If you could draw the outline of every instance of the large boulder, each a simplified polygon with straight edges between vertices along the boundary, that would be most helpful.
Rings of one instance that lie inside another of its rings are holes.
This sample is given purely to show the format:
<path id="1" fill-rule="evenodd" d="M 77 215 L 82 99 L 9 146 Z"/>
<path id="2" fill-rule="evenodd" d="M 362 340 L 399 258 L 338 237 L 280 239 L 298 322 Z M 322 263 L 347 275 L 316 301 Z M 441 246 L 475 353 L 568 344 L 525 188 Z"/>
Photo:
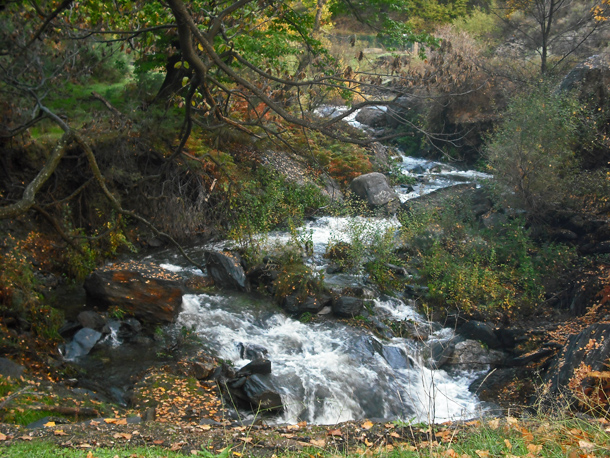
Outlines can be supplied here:
<path id="1" fill-rule="evenodd" d="M 206 262 L 206 266 L 208 273 L 213 279 L 216 285 L 221 288 L 246 292 L 250 291 L 251 287 L 241 262 L 241 258 L 236 254 L 229 252 L 222 252 L 208 251 L 205 256 Z"/>
<path id="2" fill-rule="evenodd" d="M 547 390 L 545 394 L 549 400 L 562 399 L 572 402 L 583 401 L 583 393 L 590 393 L 598 381 L 592 374 L 608 371 L 607 363 L 610 357 L 610 324 L 593 324 L 578 334 L 572 335 L 560 353 L 555 358 L 547 373 L 545 386 Z"/>
<path id="3" fill-rule="evenodd" d="M 361 123 L 370 127 L 375 128 L 383 127 L 387 125 L 386 111 L 385 108 L 375 107 L 365 107 L 360 110 L 356 116 L 355 120 Z"/>
<path id="4" fill-rule="evenodd" d="M 24 367 L 6 358 L 0 357 L 0 376 L 7 378 L 16 379 L 22 376 L 24 372 Z"/>
<path id="5" fill-rule="evenodd" d="M 96 307 L 103 310 L 113 307 L 146 323 L 153 324 L 172 322 L 179 312 L 182 300 L 182 283 L 180 277 L 172 272 L 152 264 L 131 262 L 111 265 L 96 270 L 86 278 L 84 286 L 87 294 L 87 304 L 92 307 Z"/>
<path id="6" fill-rule="evenodd" d="M 457 334 L 458 334 L 468 339 L 479 341 L 488 347 L 494 349 L 499 349 L 502 345 L 496 334 L 494 327 L 486 323 L 474 320 L 469 320 L 457 329 Z"/>
<path id="7" fill-rule="evenodd" d="M 71 361 L 79 357 L 87 355 L 103 335 L 99 332 L 89 328 L 84 328 L 76 333 L 72 341 L 65 345 L 65 359 Z"/>
<path id="8" fill-rule="evenodd" d="M 361 175 L 353 180 L 350 185 L 350 189 L 359 197 L 367 202 L 373 208 L 385 208 L 389 211 L 395 211 L 399 206 L 399 201 L 398 196 L 390 186 L 386 176 L 377 172 Z"/>
<path id="9" fill-rule="evenodd" d="M 482 369 L 488 366 L 493 366 L 502 364 L 505 359 L 505 353 L 487 348 L 478 341 L 470 340 L 466 340 L 456 344 L 453 352 L 446 364 L 460 366 L 464 368 L 471 368 Z"/>
<path id="10" fill-rule="evenodd" d="M 333 300 L 332 306 L 332 310 L 333 314 L 339 317 L 352 318 L 360 314 L 364 307 L 364 303 L 362 299 L 351 297 L 346 296 L 342 296 Z"/>
<path id="11" fill-rule="evenodd" d="M 593 100 L 598 106 L 602 106 L 607 99 L 609 94 L 610 82 L 610 66 L 606 60 L 600 55 L 594 55 L 589 58 L 572 69 L 563 79 L 558 89 L 562 92 L 577 90 L 582 97 L 586 97 L 588 101 Z"/>

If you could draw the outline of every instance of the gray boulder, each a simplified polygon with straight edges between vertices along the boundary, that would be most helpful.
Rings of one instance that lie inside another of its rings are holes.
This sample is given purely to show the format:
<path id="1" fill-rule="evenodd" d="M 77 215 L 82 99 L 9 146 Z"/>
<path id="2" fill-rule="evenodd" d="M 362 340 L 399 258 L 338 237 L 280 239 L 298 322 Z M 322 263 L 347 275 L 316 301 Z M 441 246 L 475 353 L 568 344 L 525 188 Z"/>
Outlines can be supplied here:
<path id="1" fill-rule="evenodd" d="M 376 107 L 365 107 L 360 110 L 355 119 L 362 124 L 369 126 L 373 128 L 378 128 L 383 127 L 387 125 L 386 110 Z"/>
<path id="2" fill-rule="evenodd" d="M 505 355 L 503 352 L 487 348 L 478 341 L 470 340 L 466 340 L 456 344 L 453 353 L 447 362 L 450 365 L 457 365 L 470 368 L 483 368 L 489 365 L 498 365 L 503 363 L 505 359 Z"/>
<path id="3" fill-rule="evenodd" d="M 83 328 L 76 333 L 72 341 L 65 345 L 65 360 L 73 360 L 77 358 L 88 354 L 95 345 L 101 338 L 102 334 L 99 332 L 89 328 Z"/>
<path id="4" fill-rule="evenodd" d="M 101 332 L 106 324 L 106 321 L 101 315 L 94 311 L 84 311 L 79 313 L 77 320 L 83 328 L 88 328 L 93 329 Z"/>
<path id="5" fill-rule="evenodd" d="M 390 186 L 386 176 L 377 172 L 361 175 L 353 180 L 350 185 L 350 189 L 359 197 L 367 202 L 373 208 L 379 208 L 383 207 L 390 211 L 396 211 L 400 204 L 398 196 Z"/>
<path id="6" fill-rule="evenodd" d="M 10 378 L 14 379 L 18 378 L 22 376 L 24 371 L 24 367 L 6 358 L 0 357 L 0 376 L 6 378 Z"/>
<path id="7" fill-rule="evenodd" d="M 362 299 L 351 297 L 345 296 L 341 296 L 333 301 L 332 306 L 332 310 L 334 315 L 341 317 L 352 318 L 358 315 L 363 311 L 364 303 Z"/>
<path id="8" fill-rule="evenodd" d="M 495 330 L 493 327 L 486 323 L 474 320 L 469 320 L 457 329 L 457 333 L 465 338 L 478 341 L 493 349 L 497 349 L 502 346 L 500 341 L 496 335 Z"/>
<path id="9" fill-rule="evenodd" d="M 241 258 L 236 254 L 228 252 L 220 252 L 208 251 L 205 256 L 206 262 L 206 266 L 208 273 L 213 279 L 215 284 L 221 288 L 241 291 L 246 292 L 250 292 L 251 288 L 243 267 L 241 263 Z"/>

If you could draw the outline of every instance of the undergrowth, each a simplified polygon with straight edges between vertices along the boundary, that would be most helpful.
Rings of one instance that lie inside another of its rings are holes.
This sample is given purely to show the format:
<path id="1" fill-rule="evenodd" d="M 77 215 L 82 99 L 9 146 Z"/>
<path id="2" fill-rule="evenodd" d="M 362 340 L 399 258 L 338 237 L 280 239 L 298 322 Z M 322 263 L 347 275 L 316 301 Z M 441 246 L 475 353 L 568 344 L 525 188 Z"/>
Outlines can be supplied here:
<path id="1" fill-rule="evenodd" d="M 408 248 L 411 263 L 416 266 L 429 291 L 425 299 L 426 305 L 434 309 L 459 310 L 468 314 L 478 313 L 489 314 L 502 313 L 510 315 L 527 314 L 544 300 L 546 280 L 560 274 L 570 267 L 574 261 L 576 254 L 573 248 L 559 244 L 535 242 L 521 218 L 499 217 L 499 222 L 487 228 L 475 218 L 466 202 L 455 199 L 444 203 L 438 208 L 421 208 L 410 214 L 401 215 L 402 235 Z"/>

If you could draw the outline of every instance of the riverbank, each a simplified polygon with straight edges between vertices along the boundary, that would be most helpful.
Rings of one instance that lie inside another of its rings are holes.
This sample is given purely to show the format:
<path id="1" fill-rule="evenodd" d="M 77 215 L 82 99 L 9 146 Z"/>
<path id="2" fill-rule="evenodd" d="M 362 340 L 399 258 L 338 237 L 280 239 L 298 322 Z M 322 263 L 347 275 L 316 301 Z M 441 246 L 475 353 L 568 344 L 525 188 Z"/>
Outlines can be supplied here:
<path id="1" fill-rule="evenodd" d="M 339 456 L 406 457 L 440 456 L 470 458 L 495 456 L 518 457 L 593 457 L 606 456 L 610 451 L 610 443 L 607 432 L 610 427 L 608 422 L 573 418 L 532 418 L 524 420 L 513 417 L 504 417 L 438 425 L 408 424 L 392 422 L 374 423 L 367 420 L 327 426 L 311 426 L 304 423 L 279 427 L 270 427 L 262 425 L 212 427 L 208 425 L 193 425 L 153 422 L 141 424 L 124 424 L 124 419 L 102 418 L 77 425 L 51 425 L 35 432 L 0 425 L 0 453 L 5 457 L 62 456 L 67 458 L 89 456 L 100 458 L 120 456 L 143 457 L 178 457 L 186 455 L 212 457 L 335 457 Z"/>

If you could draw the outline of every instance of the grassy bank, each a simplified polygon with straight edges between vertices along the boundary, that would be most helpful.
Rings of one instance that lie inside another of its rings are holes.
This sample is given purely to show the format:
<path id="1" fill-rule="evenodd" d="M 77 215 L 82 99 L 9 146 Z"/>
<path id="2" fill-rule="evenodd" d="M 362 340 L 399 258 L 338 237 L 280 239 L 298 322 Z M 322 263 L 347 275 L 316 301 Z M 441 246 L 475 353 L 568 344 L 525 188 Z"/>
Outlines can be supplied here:
<path id="1" fill-rule="evenodd" d="M 550 419 L 542 417 L 526 420 L 508 417 L 437 426 L 412 425 L 396 422 L 374 424 L 368 420 L 324 427 L 299 425 L 270 428 L 260 426 L 250 427 L 226 427 L 201 433 L 201 427 L 192 427 L 193 432 L 177 427 L 164 428 L 177 430 L 173 440 L 167 440 L 158 429 L 150 429 L 146 426 L 107 430 L 98 428 L 84 441 L 57 427 L 44 438 L 31 438 L 38 433 L 18 432 L 16 438 L 0 434 L 0 455 L 8 457 L 99 457 L 177 457 L 186 455 L 225 458 L 233 457 L 262 456 L 305 458 L 355 457 L 362 456 L 385 458 L 403 457 L 407 458 L 432 457 L 469 458 L 507 457 L 592 458 L 610 455 L 609 423 L 574 419 Z M 110 446 L 97 446 L 96 443 L 104 443 L 107 437 L 114 439 Z"/>

